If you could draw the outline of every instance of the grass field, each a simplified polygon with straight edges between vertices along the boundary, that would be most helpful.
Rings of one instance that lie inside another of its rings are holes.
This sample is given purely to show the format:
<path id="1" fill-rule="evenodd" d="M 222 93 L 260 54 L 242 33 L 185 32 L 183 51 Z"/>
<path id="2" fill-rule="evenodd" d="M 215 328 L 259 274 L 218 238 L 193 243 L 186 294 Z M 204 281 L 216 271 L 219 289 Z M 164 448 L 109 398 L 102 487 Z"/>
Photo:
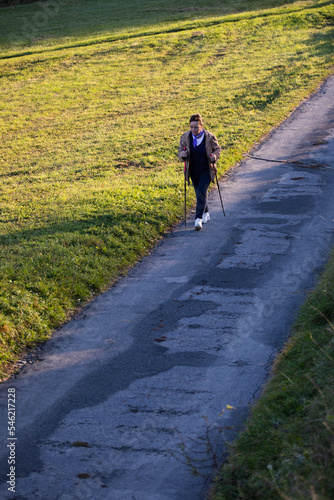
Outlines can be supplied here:
<path id="1" fill-rule="evenodd" d="M 141 32 L 173 30 L 178 31 L 187 26 L 187 22 L 199 20 L 217 22 L 217 18 L 230 14 L 249 11 L 251 16 L 256 16 L 258 10 L 292 4 L 292 10 L 296 9 L 295 2 L 284 0 L 226 0 L 206 0 L 196 6 L 192 0 L 169 0 L 167 4 L 161 0 L 142 1 L 134 0 L 121 1 L 113 0 L 47 0 L 43 2 L 2 9 L 0 19 L 0 45 L 3 51 L 22 48 L 26 51 L 30 48 L 36 49 L 61 45 L 80 43 L 89 44 L 92 40 L 97 41 L 102 37 L 113 38 L 136 36 Z M 308 4 L 304 3 L 302 7 Z"/>
<path id="2" fill-rule="evenodd" d="M 142 28 L 117 35 L 116 28 L 100 38 L 71 39 L 67 28 L 66 44 L 62 47 L 63 39 L 48 38 L 48 46 L 29 43 L 30 54 L 23 55 L 22 47 L 4 45 L 0 60 L 1 82 L 1 174 L 0 179 L 1 201 L 0 236 L 1 240 L 0 297 L 1 362 L 5 374 L 24 348 L 44 340 L 78 307 L 106 288 L 141 257 L 164 232 L 182 216 L 183 192 L 182 168 L 175 155 L 180 135 L 187 127 L 188 116 L 198 109 L 204 116 L 207 127 L 215 132 L 223 148 L 220 173 L 238 161 L 249 148 L 282 119 L 330 73 L 333 62 L 333 5 L 327 2 L 306 1 L 264 11 L 259 10 L 222 17 L 203 17 L 196 11 L 196 19 L 160 24 L 155 33 L 143 35 Z M 17 7 L 33 14 L 41 4 L 31 4 Z M 1 9 L 13 18 L 16 7 Z M 64 16 L 67 9 L 79 3 L 61 7 Z"/>

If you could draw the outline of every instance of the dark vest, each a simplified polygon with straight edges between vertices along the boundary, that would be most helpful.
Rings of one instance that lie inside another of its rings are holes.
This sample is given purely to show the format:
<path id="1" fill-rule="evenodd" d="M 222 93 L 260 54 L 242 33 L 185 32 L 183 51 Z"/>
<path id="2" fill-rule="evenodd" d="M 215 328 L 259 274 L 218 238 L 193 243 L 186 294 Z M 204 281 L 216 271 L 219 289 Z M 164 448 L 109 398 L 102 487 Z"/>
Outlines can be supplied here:
<path id="1" fill-rule="evenodd" d="M 198 174 L 208 169 L 209 168 L 208 159 L 206 153 L 206 139 L 205 135 L 199 146 L 193 147 L 193 141 L 192 136 L 190 136 L 190 171 L 193 175 L 194 173 Z"/>

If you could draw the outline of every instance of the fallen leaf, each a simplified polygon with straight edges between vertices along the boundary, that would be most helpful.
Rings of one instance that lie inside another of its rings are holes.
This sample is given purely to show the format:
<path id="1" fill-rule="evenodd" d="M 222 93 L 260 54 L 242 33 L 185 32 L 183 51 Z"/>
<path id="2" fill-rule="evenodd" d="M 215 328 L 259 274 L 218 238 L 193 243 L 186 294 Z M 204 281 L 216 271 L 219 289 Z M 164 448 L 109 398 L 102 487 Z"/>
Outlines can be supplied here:
<path id="1" fill-rule="evenodd" d="M 89 447 L 91 446 L 87 443 L 89 442 L 77 441 L 71 444 L 72 447 Z"/>
<path id="2" fill-rule="evenodd" d="M 155 339 L 156 342 L 163 342 L 167 340 L 167 337 L 166 336 L 162 336 L 160 337 Z"/>

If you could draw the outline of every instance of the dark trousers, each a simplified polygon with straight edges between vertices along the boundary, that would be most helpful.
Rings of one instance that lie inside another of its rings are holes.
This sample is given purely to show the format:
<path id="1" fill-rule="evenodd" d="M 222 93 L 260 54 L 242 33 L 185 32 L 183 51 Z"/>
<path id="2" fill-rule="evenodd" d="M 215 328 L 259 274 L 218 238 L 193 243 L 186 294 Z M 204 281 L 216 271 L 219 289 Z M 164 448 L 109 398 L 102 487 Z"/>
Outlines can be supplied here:
<path id="1" fill-rule="evenodd" d="M 190 169 L 190 175 L 195 191 L 197 200 L 196 209 L 196 218 L 202 218 L 204 212 L 208 212 L 208 202 L 207 204 L 208 197 L 207 195 L 209 186 L 211 181 L 210 173 L 208 169 L 198 172 L 192 172 Z"/>

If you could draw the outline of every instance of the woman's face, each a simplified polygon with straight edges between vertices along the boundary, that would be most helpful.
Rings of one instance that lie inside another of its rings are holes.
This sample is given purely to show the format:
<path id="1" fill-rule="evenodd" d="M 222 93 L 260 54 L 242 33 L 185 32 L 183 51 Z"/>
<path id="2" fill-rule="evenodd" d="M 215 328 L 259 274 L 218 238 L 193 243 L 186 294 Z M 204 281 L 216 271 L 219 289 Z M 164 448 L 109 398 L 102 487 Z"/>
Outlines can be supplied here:
<path id="1" fill-rule="evenodd" d="M 203 126 L 197 121 L 193 121 L 191 122 L 190 123 L 190 129 L 192 133 L 194 136 L 198 136 L 198 134 L 200 134 L 203 129 Z"/>

